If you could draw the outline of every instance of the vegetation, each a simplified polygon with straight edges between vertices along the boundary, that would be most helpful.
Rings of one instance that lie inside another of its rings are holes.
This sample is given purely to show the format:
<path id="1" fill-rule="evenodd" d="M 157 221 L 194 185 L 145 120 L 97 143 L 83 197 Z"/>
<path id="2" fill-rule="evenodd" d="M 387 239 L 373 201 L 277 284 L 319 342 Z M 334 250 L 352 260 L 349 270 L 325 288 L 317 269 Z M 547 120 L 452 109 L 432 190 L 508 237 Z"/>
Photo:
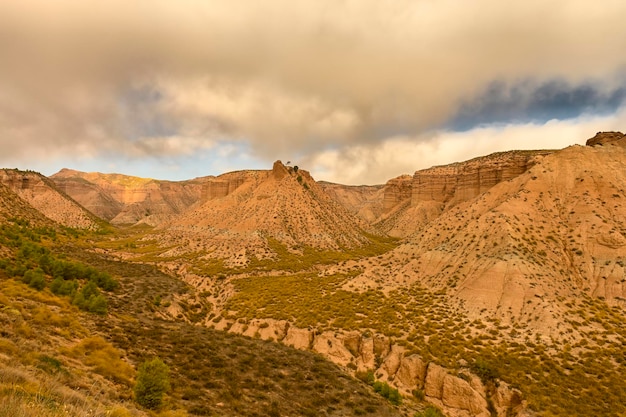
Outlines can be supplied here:
<path id="1" fill-rule="evenodd" d="M 386 382 L 377 381 L 375 377 L 374 372 L 370 370 L 366 372 L 357 372 L 356 377 L 371 386 L 372 386 L 373 390 L 384 398 L 388 400 L 392 404 L 398 406 L 402 403 L 402 397 L 397 389 L 392 387 Z"/>
<path id="2" fill-rule="evenodd" d="M 57 239 L 42 237 L 25 238 L 32 226 L 23 224 L 15 231 L 16 222 L 2 225 L 19 234 L 19 239 L 7 239 L 7 233 L 1 233 L 0 254 L 7 260 L 0 272 L 0 356 L 10 359 L 0 361 L 0 415 L 57 417 L 72 416 L 162 417 L 220 415 L 244 416 L 281 415 L 306 416 L 323 414 L 338 415 L 397 416 L 396 412 L 362 383 L 345 375 L 343 371 L 320 356 L 272 343 L 185 324 L 192 311 L 185 311 L 179 320 L 166 322 L 155 319 L 155 312 L 162 313 L 172 296 L 194 298 L 194 291 L 182 282 L 158 271 L 152 266 L 115 261 L 83 249 L 82 236 L 69 236 L 57 231 Z M 45 255 L 62 265 L 75 265 L 81 273 L 71 279 L 60 278 L 62 283 L 77 282 L 78 288 L 52 291 L 52 284 L 58 277 L 46 272 L 40 258 Z M 94 288 L 107 295 L 108 313 L 106 317 L 83 312 L 75 302 L 78 296 L 88 299 Z M 40 290 L 7 273 L 18 263 L 23 264 L 34 278 L 43 274 L 47 286 Z M 89 279 L 92 270 L 115 275 L 117 290 L 107 291 L 98 285 L 97 278 Z M 163 367 L 146 358 L 159 358 L 169 369 L 169 391 L 164 381 Z M 36 254 L 17 258 L 24 241 L 36 249 L 22 251 Z M 159 407 L 154 411 L 144 412 L 139 403 L 146 408 Z M 158 393 L 166 391 L 159 404 Z M 67 296 L 64 291 L 76 293 L 74 297 Z"/>
<path id="3" fill-rule="evenodd" d="M 233 319 L 284 319 L 302 328 L 313 327 L 319 331 L 344 329 L 351 330 L 368 329 L 393 338 L 394 342 L 405 346 L 408 355 L 414 353 L 454 370 L 462 359 L 487 384 L 499 378 L 521 389 L 534 411 L 545 410 L 553 415 L 571 415 L 571 409 L 581 410 L 579 415 L 605 414 L 608 408 L 618 413 L 626 411 L 626 386 L 622 381 L 626 364 L 623 355 L 623 347 L 626 343 L 626 333 L 621 312 L 608 306 L 603 300 L 584 299 L 578 307 L 572 305 L 572 315 L 584 315 L 589 325 L 587 329 L 579 328 L 585 338 L 564 351 L 560 342 L 521 336 L 520 343 L 508 335 L 512 330 L 524 336 L 524 327 L 520 325 L 502 326 L 496 319 L 486 322 L 471 320 L 448 308 L 443 294 L 430 292 L 417 286 L 391 291 L 386 295 L 377 289 L 348 290 L 351 275 L 340 274 L 325 276 L 313 274 L 292 275 L 242 278 L 232 281 L 236 292 L 225 305 Z"/>
<path id="4" fill-rule="evenodd" d="M 0 267 L 8 276 L 19 280 L 37 290 L 41 291 L 47 288 L 53 293 L 60 296 L 67 296 L 74 304 L 83 310 L 98 314 L 107 314 L 107 300 L 100 290 L 108 292 L 113 291 L 118 285 L 117 281 L 113 279 L 109 273 L 103 272 L 82 263 L 63 259 L 65 255 L 60 255 L 48 248 L 59 243 L 60 239 L 69 237 L 65 230 L 58 231 L 49 227 L 31 227 L 28 220 L 13 218 L 4 224 L 0 225 L 0 244 L 10 250 L 10 256 L 0 260 Z"/>
<path id="5" fill-rule="evenodd" d="M 137 380 L 134 388 L 135 398 L 138 403 L 143 406 L 150 409 L 156 409 L 162 406 L 163 400 L 163 395 L 170 389 L 169 376 L 169 369 L 160 358 L 153 358 L 142 363 L 138 369 Z"/>
<path id="6" fill-rule="evenodd" d="M 428 405 L 424 410 L 424 411 L 416 413 L 414 417 L 445 417 L 443 413 L 437 408 L 431 405 Z"/>

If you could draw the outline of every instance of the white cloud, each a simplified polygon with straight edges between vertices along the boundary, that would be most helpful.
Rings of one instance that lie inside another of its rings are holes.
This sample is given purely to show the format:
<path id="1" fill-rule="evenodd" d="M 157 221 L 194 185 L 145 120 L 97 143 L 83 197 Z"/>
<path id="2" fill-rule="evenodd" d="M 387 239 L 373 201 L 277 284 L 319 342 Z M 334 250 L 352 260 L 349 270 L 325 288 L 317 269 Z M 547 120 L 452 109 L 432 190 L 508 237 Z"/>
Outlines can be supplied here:
<path id="1" fill-rule="evenodd" d="M 612 115 L 598 116 L 584 116 L 577 119 L 563 121 L 552 120 L 542 124 L 517 124 L 483 126 L 464 132 L 437 131 L 420 137 L 394 137 L 377 144 L 355 146 L 345 149 L 320 152 L 308 158 L 302 163 L 302 167 L 311 171 L 316 179 L 352 185 L 383 183 L 390 179 L 403 174 L 412 174 L 417 170 L 462 161 L 496 152 L 517 149 L 559 149 L 576 144 L 584 145 L 586 140 L 595 135 L 598 130 L 619 130 L 626 126 L 626 106 Z"/>

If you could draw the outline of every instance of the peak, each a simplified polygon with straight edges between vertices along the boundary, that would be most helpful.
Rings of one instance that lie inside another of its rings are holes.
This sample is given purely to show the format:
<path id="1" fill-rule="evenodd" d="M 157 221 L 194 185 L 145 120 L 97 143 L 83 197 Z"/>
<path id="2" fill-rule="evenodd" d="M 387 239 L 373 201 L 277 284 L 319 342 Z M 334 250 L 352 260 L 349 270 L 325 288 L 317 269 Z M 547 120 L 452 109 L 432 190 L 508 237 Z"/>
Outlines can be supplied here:
<path id="1" fill-rule="evenodd" d="M 587 140 L 586 145 L 588 146 L 603 145 L 614 142 L 618 141 L 626 137 L 622 132 L 616 131 L 609 131 L 605 132 L 597 132 L 595 136 Z"/>

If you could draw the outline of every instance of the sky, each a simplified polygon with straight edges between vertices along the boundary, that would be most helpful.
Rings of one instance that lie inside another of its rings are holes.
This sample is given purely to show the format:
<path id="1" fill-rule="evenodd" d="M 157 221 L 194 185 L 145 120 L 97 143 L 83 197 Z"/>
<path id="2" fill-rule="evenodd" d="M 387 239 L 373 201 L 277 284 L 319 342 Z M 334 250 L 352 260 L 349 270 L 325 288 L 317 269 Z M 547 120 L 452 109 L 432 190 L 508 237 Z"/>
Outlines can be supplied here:
<path id="1" fill-rule="evenodd" d="M 86 171 L 113 172 L 160 179 L 180 180 L 244 169 L 269 169 L 275 160 L 287 161 L 309 171 L 316 179 L 346 184 L 379 184 L 397 176 L 498 151 L 517 149 L 555 149 L 582 143 L 599 131 L 626 130 L 626 3 L 622 0 L 528 0 L 515 2 L 496 0 L 157 0 L 10 0 L 0 2 L 0 167 L 30 169 L 49 175 L 65 167 Z"/>

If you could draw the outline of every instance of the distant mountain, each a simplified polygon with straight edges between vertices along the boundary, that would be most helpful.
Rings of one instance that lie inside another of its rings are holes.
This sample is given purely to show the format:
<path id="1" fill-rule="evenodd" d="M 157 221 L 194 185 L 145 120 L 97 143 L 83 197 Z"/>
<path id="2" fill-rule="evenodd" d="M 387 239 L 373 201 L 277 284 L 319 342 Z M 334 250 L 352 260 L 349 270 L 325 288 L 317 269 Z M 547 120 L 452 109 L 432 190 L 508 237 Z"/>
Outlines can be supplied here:
<path id="1" fill-rule="evenodd" d="M 384 194 L 385 192 L 385 185 L 369 185 L 351 186 L 331 183 L 323 181 L 316 182 L 323 191 L 349 211 L 369 223 L 373 223 L 386 211 Z"/>
<path id="2" fill-rule="evenodd" d="M 100 217 L 114 224 L 133 224 L 142 222 L 154 225 L 167 220 L 172 216 L 181 213 L 193 204 L 201 199 L 205 182 L 210 181 L 210 177 L 178 182 L 149 179 L 117 174 L 87 173 L 68 169 L 64 169 L 50 177 L 58 187 L 88 209 Z"/>

